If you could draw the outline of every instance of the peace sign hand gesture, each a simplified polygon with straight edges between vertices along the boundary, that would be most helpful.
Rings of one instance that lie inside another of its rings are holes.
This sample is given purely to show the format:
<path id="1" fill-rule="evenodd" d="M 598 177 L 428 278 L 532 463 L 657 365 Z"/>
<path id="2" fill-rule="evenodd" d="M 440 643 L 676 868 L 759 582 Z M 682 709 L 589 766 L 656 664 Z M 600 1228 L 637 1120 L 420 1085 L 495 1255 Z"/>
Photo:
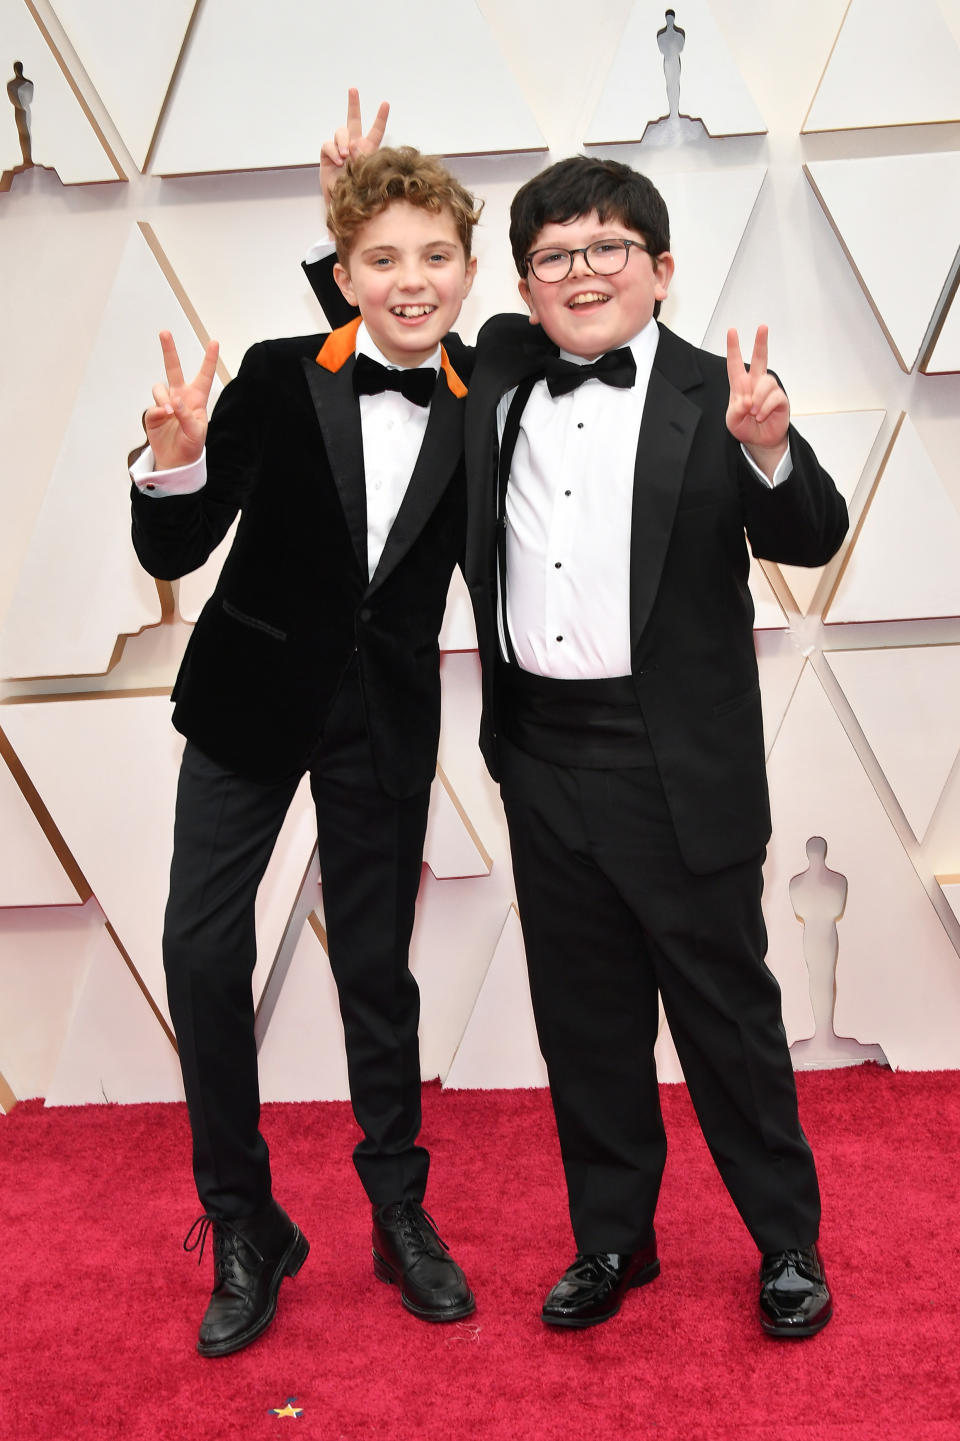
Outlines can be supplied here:
<path id="1" fill-rule="evenodd" d="M 207 346 L 199 372 L 191 384 L 185 383 L 177 350 L 170 331 L 159 333 L 167 383 L 153 386 L 154 405 L 145 411 L 143 421 L 147 437 L 154 454 L 157 469 L 164 470 L 189 464 L 199 459 L 204 447 L 208 421 L 207 409 L 211 387 L 216 371 L 219 349 L 217 341 L 211 341 Z"/>
<path id="2" fill-rule="evenodd" d="M 727 428 L 736 440 L 744 445 L 757 465 L 771 479 L 778 463 L 786 451 L 790 412 L 789 402 L 778 382 L 767 370 L 768 328 L 762 324 L 757 330 L 749 371 L 743 363 L 737 329 L 729 329 L 727 335 L 727 367 L 730 390 L 730 397 L 726 415 Z"/>
<path id="3" fill-rule="evenodd" d="M 382 102 L 368 134 L 363 134 L 359 94 L 357 88 L 349 88 L 346 124 L 338 128 L 333 139 L 324 142 L 321 152 L 320 183 L 325 205 L 329 205 L 330 196 L 346 160 L 371 153 L 378 148 L 383 140 L 390 108 L 389 102 Z"/>

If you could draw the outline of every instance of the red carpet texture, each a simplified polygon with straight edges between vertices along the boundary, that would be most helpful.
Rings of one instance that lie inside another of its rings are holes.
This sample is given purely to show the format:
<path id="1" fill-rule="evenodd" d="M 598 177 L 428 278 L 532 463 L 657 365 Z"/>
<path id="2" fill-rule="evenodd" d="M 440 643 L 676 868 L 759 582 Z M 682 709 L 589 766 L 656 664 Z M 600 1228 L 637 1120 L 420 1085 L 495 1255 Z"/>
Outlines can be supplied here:
<path id="1" fill-rule="evenodd" d="M 586 1331 L 557 1333 L 538 1320 L 542 1295 L 574 1256 L 549 1103 L 545 1091 L 449 1092 L 426 1086 L 424 1136 L 434 1158 L 427 1205 L 471 1280 L 479 1305 L 469 1322 L 445 1326 L 422 1323 L 401 1309 L 397 1290 L 376 1281 L 371 1270 L 369 1212 L 349 1158 L 356 1130 L 345 1103 L 274 1105 L 264 1109 L 263 1128 L 272 1148 L 275 1192 L 312 1242 L 300 1276 L 283 1283 L 276 1322 L 251 1348 L 224 1360 L 201 1360 L 193 1348 L 213 1276 L 209 1246 L 201 1268 L 179 1245 L 199 1210 L 191 1184 L 186 1110 L 173 1104 L 49 1109 L 28 1101 L 0 1120 L 0 1441 L 68 1441 L 120 1437 L 135 1441 L 294 1437 L 301 1441 L 448 1441 L 452 1438 L 677 1441 L 956 1441 L 960 1434 L 960 1164 L 960 1072 L 896 1074 L 866 1066 L 798 1075 L 802 1118 L 818 1159 L 824 1199 L 822 1246 L 837 1304 L 833 1323 L 816 1339 L 780 1343 L 762 1335 L 756 1317 L 756 1253 L 713 1169 L 682 1086 L 662 1089 L 670 1152 L 657 1221 L 663 1273 L 655 1283 L 629 1294 L 618 1318 Z"/>

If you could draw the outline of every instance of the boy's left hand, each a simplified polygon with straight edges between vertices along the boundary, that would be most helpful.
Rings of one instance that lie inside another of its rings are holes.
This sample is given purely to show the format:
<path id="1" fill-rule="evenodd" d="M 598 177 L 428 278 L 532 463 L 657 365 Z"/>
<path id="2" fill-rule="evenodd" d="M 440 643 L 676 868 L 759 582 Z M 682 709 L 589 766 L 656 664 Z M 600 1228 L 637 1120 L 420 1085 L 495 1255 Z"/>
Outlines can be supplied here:
<path id="1" fill-rule="evenodd" d="M 389 102 L 382 102 L 368 134 L 363 134 L 359 94 L 357 88 L 349 88 L 348 93 L 348 103 L 346 123 L 337 129 L 332 140 L 324 142 L 321 152 L 320 183 L 325 206 L 329 205 L 330 196 L 346 160 L 374 152 L 382 142 L 390 109 Z"/>
<path id="2" fill-rule="evenodd" d="M 727 331 L 727 368 L 730 387 L 730 398 L 726 415 L 727 428 L 735 439 L 744 445 L 757 465 L 771 479 L 779 461 L 786 452 L 790 410 L 787 397 L 775 378 L 767 371 L 768 327 L 762 324 L 757 331 L 749 370 L 745 367 L 741 354 L 737 329 Z"/>

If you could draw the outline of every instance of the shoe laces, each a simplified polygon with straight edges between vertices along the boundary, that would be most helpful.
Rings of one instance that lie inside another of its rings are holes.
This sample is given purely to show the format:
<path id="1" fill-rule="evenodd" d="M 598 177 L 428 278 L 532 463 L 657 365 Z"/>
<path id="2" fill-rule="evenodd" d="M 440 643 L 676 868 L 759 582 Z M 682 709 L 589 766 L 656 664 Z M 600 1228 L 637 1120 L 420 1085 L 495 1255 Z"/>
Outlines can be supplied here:
<path id="1" fill-rule="evenodd" d="M 184 1251 L 190 1252 L 199 1248 L 198 1265 L 201 1263 L 207 1235 L 213 1229 L 214 1264 L 218 1272 L 229 1251 L 236 1253 L 238 1243 L 242 1242 L 254 1255 L 259 1263 L 263 1264 L 264 1258 L 252 1241 L 227 1219 L 205 1213 L 195 1220 L 182 1243 Z"/>
<path id="2" fill-rule="evenodd" d="M 440 1236 L 433 1218 L 425 1210 L 420 1202 L 408 1199 L 397 1204 L 395 1219 L 396 1229 L 406 1243 L 415 1243 L 427 1249 L 434 1240 L 449 1254 L 449 1248 Z"/>
<path id="3" fill-rule="evenodd" d="M 815 1251 L 810 1248 L 789 1248 L 765 1257 L 762 1268 L 768 1280 L 780 1280 L 788 1268 L 792 1267 L 798 1274 L 808 1280 L 817 1281 L 821 1279 Z"/>
<path id="4" fill-rule="evenodd" d="M 608 1259 L 608 1253 L 577 1253 L 576 1259 L 565 1274 L 569 1278 L 590 1283 L 604 1279 L 616 1278 L 616 1268 Z"/>

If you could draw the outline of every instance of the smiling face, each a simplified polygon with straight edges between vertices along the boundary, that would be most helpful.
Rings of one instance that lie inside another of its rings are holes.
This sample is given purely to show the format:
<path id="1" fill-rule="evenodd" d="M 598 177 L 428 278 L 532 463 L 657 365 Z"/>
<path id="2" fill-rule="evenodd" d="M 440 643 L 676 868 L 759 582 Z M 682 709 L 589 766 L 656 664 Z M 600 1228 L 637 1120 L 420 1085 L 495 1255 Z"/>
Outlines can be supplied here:
<path id="1" fill-rule="evenodd" d="M 348 303 L 358 306 L 373 341 L 388 360 L 401 367 L 414 367 L 427 360 L 457 320 L 462 302 L 472 287 L 476 266 L 475 259 L 467 260 L 454 218 L 446 209 L 436 212 L 402 201 L 392 202 L 358 229 L 346 267 L 338 263 L 333 272 Z"/>
<path id="2" fill-rule="evenodd" d="M 544 283 L 530 272 L 519 283 L 519 290 L 530 311 L 531 322 L 541 324 L 549 338 L 565 351 L 590 360 L 633 339 L 653 317 L 655 303 L 665 300 L 675 265 L 668 250 L 656 256 L 631 247 L 625 268 L 615 275 L 595 275 L 586 264 L 584 255 L 575 255 L 570 275 L 558 283 Z M 611 217 L 602 223 L 595 211 L 566 222 L 547 222 L 529 246 L 530 252 L 554 246 L 572 250 L 606 239 L 628 239 L 645 243 L 645 236 Z"/>

